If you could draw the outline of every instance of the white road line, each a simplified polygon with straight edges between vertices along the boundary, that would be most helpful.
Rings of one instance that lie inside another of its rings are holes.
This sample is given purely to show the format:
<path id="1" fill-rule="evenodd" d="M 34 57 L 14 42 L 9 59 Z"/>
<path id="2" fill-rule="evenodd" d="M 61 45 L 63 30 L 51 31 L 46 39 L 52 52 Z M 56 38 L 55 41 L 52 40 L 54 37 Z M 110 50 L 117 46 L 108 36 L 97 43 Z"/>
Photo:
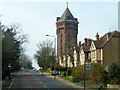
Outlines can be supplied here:
<path id="1" fill-rule="evenodd" d="M 31 86 L 28 79 L 26 74 L 25 73 L 26 78 L 26 82 L 28 86 L 28 88 L 31 88 Z"/>
<path id="2" fill-rule="evenodd" d="M 41 83 L 41 81 L 31 73 L 33 77 L 40 81 L 41 84 L 42 83 L 42 85 L 46 88 L 48 87 L 44 85 L 42 81 Z"/>

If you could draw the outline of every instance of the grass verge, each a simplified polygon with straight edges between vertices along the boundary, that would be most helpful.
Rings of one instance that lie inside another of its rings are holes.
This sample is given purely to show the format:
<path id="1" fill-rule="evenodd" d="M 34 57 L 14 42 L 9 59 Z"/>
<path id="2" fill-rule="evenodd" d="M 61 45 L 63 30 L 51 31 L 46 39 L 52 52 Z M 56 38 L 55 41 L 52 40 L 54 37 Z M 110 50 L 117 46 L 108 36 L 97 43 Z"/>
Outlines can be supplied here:
<path id="1" fill-rule="evenodd" d="M 61 75 L 56 76 L 62 78 L 66 80 L 70 80 L 71 82 L 72 78 L 72 77 L 65 76 Z"/>

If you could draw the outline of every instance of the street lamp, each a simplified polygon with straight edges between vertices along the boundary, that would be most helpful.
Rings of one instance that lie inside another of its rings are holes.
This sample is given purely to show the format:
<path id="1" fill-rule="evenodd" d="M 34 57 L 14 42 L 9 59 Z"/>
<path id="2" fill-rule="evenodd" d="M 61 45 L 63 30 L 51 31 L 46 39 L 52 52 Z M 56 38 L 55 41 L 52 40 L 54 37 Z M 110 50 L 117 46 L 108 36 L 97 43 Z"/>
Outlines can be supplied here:
<path id="1" fill-rule="evenodd" d="M 55 61 L 56 59 L 56 37 L 51 35 L 47 35 L 45 36 L 54 37 L 54 45 L 55 57 Z"/>
<path id="2" fill-rule="evenodd" d="M 86 62 L 84 60 L 84 90 L 85 90 L 85 74 L 86 66 Z"/>
<path id="3" fill-rule="evenodd" d="M 54 51 L 55 55 L 55 62 L 56 60 L 56 37 L 51 35 L 47 35 L 45 36 L 54 37 L 54 50 L 55 52 Z M 55 70 L 54 73 L 54 80 L 56 78 L 55 75 Z"/>

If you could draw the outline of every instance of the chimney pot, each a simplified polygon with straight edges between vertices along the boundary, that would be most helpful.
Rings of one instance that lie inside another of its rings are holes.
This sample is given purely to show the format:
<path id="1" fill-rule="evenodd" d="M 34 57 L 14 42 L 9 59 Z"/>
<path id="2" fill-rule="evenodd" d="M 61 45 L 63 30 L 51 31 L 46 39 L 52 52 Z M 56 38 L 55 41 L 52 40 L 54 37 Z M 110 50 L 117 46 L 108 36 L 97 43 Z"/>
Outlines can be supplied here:
<path id="1" fill-rule="evenodd" d="M 97 32 L 96 36 L 96 40 L 99 40 L 99 34 Z"/>
<path id="2" fill-rule="evenodd" d="M 108 32 L 107 35 L 107 39 L 108 41 L 111 36 L 111 32 Z"/>

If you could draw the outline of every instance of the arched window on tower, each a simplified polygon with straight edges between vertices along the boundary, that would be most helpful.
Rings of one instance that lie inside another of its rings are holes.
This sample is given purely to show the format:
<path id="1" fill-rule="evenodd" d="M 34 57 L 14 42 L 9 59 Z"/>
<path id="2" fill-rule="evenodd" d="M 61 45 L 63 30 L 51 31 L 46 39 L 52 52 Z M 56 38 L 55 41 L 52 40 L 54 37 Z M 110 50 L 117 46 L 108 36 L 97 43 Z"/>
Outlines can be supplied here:
<path id="1" fill-rule="evenodd" d="M 61 54 L 62 52 L 62 32 L 61 34 Z"/>
<path id="2" fill-rule="evenodd" d="M 68 31 L 68 41 L 70 41 L 70 33 Z"/>
<path id="3" fill-rule="evenodd" d="M 62 39 L 62 32 L 61 34 L 61 41 Z"/>

